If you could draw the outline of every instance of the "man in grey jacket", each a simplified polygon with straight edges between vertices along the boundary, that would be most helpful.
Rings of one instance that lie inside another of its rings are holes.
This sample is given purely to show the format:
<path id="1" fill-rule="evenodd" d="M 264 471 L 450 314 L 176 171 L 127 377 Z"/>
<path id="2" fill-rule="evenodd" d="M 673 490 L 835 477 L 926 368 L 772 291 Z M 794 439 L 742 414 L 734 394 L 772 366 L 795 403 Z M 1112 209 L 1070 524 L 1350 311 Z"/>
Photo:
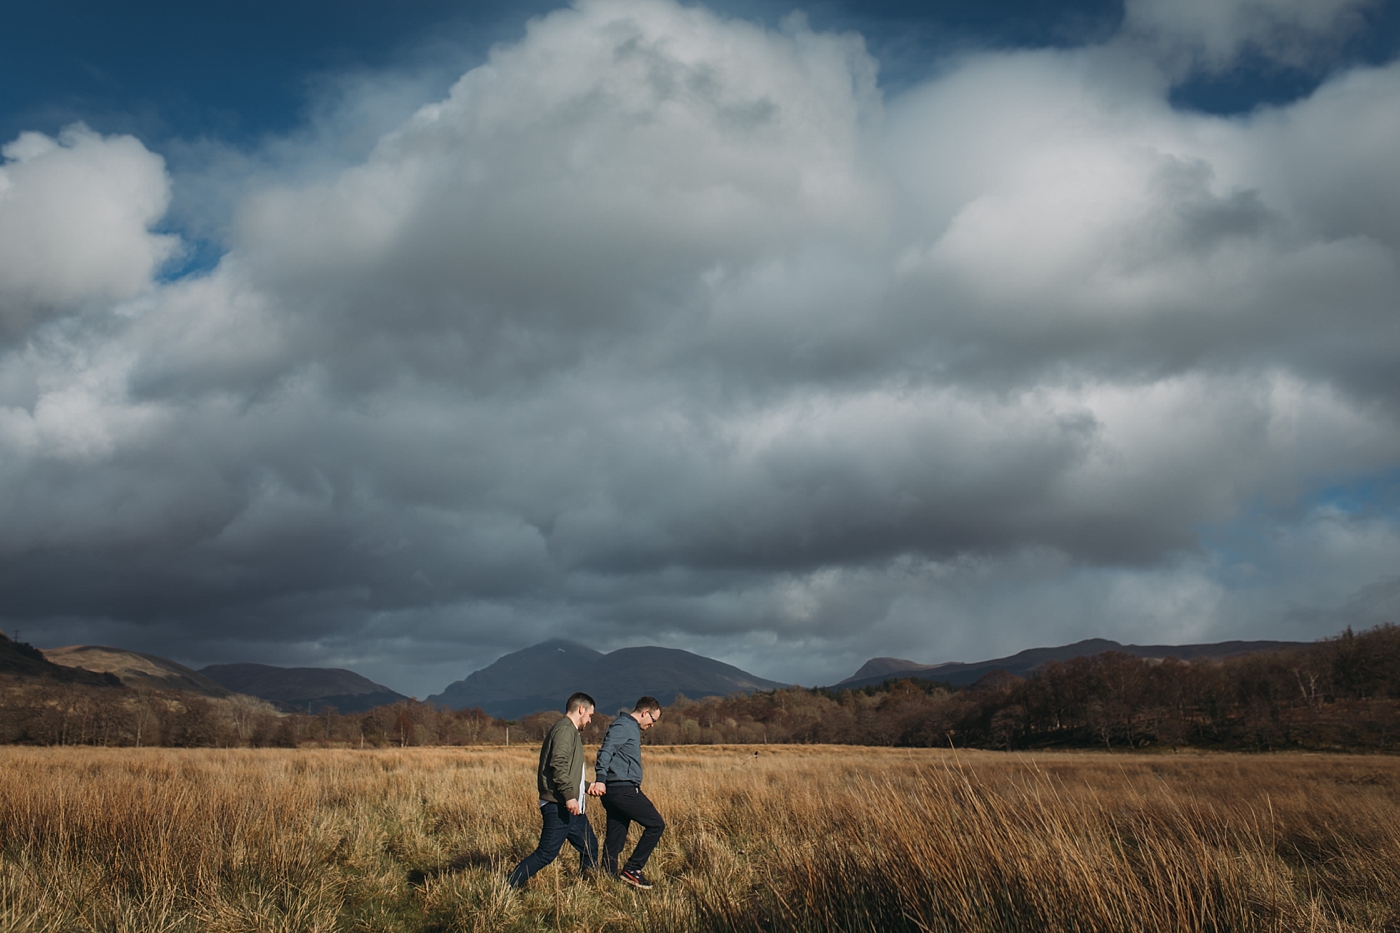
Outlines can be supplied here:
<path id="1" fill-rule="evenodd" d="M 642 791 L 641 733 L 656 723 L 661 715 L 661 706 L 654 697 L 644 696 L 639 698 L 632 712 L 620 714 L 607 730 L 596 758 L 595 781 L 588 789 L 588 794 L 601 797 L 607 818 L 603 857 L 603 869 L 634 887 L 647 889 L 652 886 L 642 871 L 665 829 L 665 821 Z M 622 870 L 618 871 L 618 861 L 632 822 L 638 822 L 643 828 L 643 832 Z"/>
<path id="2" fill-rule="evenodd" d="M 593 698 L 584 693 L 574 693 L 567 701 L 565 714 L 548 732 L 542 744 L 537 772 L 537 787 L 543 824 L 537 849 L 524 859 L 509 876 L 508 883 L 515 888 L 522 888 L 531 876 L 553 862 L 566 839 L 579 851 L 581 872 L 596 868 L 598 857 L 597 839 L 585 814 L 586 765 L 580 731 L 590 723 L 595 707 Z"/>

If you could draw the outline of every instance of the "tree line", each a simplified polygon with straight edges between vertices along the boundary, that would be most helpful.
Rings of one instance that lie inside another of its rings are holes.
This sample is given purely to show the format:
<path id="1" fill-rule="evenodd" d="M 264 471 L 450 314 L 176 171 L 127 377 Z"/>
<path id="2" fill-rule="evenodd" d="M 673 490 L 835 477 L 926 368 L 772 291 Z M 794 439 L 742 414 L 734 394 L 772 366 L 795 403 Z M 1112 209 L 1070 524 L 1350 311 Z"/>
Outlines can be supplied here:
<path id="1" fill-rule="evenodd" d="M 379 707 L 362 714 L 343 715 L 328 707 L 318 714 L 284 713 L 263 700 L 241 695 L 214 699 L 180 692 L 35 681 L 12 681 L 0 686 L 0 744 L 196 747 L 297 747 L 305 745 L 368 747 L 444 745 L 504 744 L 510 725 L 475 709 L 453 711 L 414 701 Z"/>
<path id="2" fill-rule="evenodd" d="M 1272 749 L 1395 749 L 1400 725 L 1400 627 L 1385 625 L 1358 634 L 1352 631 L 1297 649 L 1211 660 L 1145 659 L 1115 652 L 1044 665 L 1025 678 L 997 672 L 966 688 L 912 678 L 854 690 L 794 688 L 695 700 L 678 697 L 643 739 L 649 744 L 711 744 L 818 743 L 1018 749 L 1062 747 Z M 108 686 L 14 679 L 0 684 L 0 742 L 45 745 L 292 747 L 308 745 L 363 747 L 537 743 L 560 713 L 544 711 L 517 721 L 494 719 L 478 709 L 450 710 L 409 700 L 358 714 L 282 712 L 252 697 L 215 698 Z M 585 733 L 585 741 L 596 743 L 612 720 L 599 714 Z"/>
<path id="3" fill-rule="evenodd" d="M 791 689 L 751 695 L 677 702 L 645 738 L 654 743 L 837 743 L 908 746 L 944 746 L 1012 749 L 1057 747 L 1275 749 L 1394 749 L 1400 726 L 1400 628 L 1388 624 L 1357 634 L 1352 631 L 1297 649 L 1208 660 L 1149 659 L 1113 652 L 1043 665 L 1026 678 L 995 671 L 969 687 L 958 688 L 932 681 L 908 679 L 856 690 Z"/>

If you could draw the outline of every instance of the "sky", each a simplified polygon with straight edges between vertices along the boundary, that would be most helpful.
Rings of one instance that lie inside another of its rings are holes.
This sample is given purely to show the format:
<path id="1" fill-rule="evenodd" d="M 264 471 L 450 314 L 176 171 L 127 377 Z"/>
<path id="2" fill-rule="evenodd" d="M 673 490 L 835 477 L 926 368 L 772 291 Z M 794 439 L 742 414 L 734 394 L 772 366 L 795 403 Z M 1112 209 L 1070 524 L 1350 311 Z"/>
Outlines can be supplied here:
<path id="1" fill-rule="evenodd" d="M 1319 638 L 1400 618 L 1400 4 L 1375 0 L 1190 0 L 679 4 L 668 0 L 581 0 L 577 3 L 305 0 L 225 6 L 61 1 L 11 11 L 0 61 L 0 628 L 38 645 L 109 644 L 200 665 L 236 661 L 346 667 L 421 698 L 510 652 L 554 636 L 609 650 L 643 643 L 686 648 L 783 682 L 832 684 L 875 656 L 971 661 L 1098 636 L 1139 644 Z"/>

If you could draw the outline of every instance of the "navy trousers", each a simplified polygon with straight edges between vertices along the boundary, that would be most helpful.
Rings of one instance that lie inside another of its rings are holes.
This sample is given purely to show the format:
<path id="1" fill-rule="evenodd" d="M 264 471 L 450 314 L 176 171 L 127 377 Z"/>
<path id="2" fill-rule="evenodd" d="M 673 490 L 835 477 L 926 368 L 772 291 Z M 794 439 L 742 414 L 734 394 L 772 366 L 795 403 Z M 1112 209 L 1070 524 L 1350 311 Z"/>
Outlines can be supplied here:
<path id="1" fill-rule="evenodd" d="M 626 843 L 631 823 L 637 821 L 644 829 L 632 853 L 623 867 L 628 870 L 641 872 L 665 830 L 665 821 L 640 788 L 636 784 L 611 782 L 606 785 L 606 793 L 600 798 L 607 815 L 607 819 L 603 857 L 603 869 L 613 875 L 617 874 L 619 857 Z"/>
<path id="2" fill-rule="evenodd" d="M 543 824 L 538 847 L 519 864 L 509 876 L 508 883 L 513 887 L 519 888 L 524 886 L 530 877 L 554 861 L 566 840 L 579 852 L 581 872 L 596 868 L 598 863 L 598 841 L 586 816 L 570 814 L 565 803 L 545 803 L 541 808 Z"/>

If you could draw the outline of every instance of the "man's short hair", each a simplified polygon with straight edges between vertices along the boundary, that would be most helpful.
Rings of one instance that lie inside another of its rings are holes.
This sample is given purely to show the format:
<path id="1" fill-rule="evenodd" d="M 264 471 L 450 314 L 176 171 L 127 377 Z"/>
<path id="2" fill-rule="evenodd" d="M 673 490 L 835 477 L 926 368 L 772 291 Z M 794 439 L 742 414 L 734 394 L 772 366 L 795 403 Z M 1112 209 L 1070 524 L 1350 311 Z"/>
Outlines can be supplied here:
<path id="1" fill-rule="evenodd" d="M 634 712 L 642 712 L 647 711 L 660 712 L 662 707 L 660 703 L 654 697 L 648 696 L 642 696 L 637 701 L 634 707 Z"/>
<path id="2" fill-rule="evenodd" d="M 594 699 L 588 694 L 581 692 L 576 692 L 569 697 L 566 704 L 566 713 L 572 713 L 584 708 L 594 709 L 596 706 Z"/>

